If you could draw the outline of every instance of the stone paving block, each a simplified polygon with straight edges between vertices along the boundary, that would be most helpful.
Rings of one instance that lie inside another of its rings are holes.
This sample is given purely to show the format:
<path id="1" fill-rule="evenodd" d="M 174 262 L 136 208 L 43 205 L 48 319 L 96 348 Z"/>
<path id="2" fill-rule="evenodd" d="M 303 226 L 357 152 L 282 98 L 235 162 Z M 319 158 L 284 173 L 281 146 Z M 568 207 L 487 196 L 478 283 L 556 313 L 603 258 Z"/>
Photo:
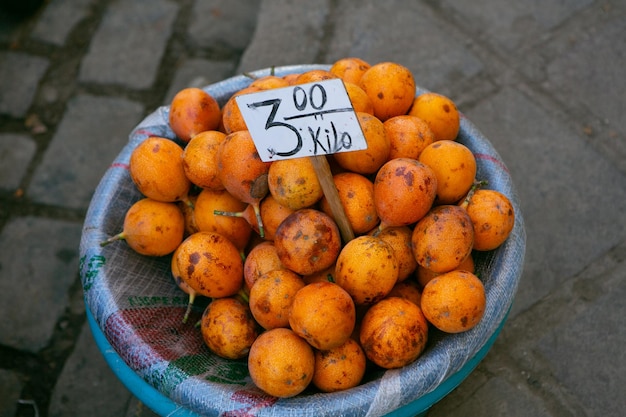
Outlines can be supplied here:
<path id="1" fill-rule="evenodd" d="M 154 413 L 151 409 L 135 397 L 132 397 L 130 401 L 126 410 L 126 414 L 124 414 L 124 417 L 159 417 L 158 414 Z"/>
<path id="2" fill-rule="evenodd" d="M 536 0 L 520 2 L 504 2 L 496 0 L 482 0 L 479 7 L 475 2 L 463 2 L 444 0 L 442 4 L 460 14 L 463 26 L 467 27 L 481 38 L 497 47 L 509 52 L 525 44 L 539 42 L 541 36 L 563 23 L 567 19 L 591 4 L 593 0 L 575 0 L 564 2 L 560 0 Z"/>
<path id="3" fill-rule="evenodd" d="M 172 26 L 179 8 L 177 4 L 168 0 L 129 0 L 111 2 L 100 26 L 91 41 L 90 48 L 81 65 L 79 76 L 79 81 L 122 85 L 129 88 L 140 89 L 149 88 L 154 82 L 169 38 L 172 32 Z"/>
<path id="4" fill-rule="evenodd" d="M 196 87 L 200 88 L 213 83 L 220 81 L 233 75 L 235 68 L 235 63 L 232 61 L 217 61 L 202 59 L 189 59 L 182 62 L 176 71 L 174 79 L 169 88 L 163 104 L 169 105 L 177 92 L 186 87 Z"/>
<path id="5" fill-rule="evenodd" d="M 88 15 L 90 8 L 95 2 L 94 0 L 55 0 L 46 5 L 32 32 L 32 37 L 59 46 L 63 46 L 68 36 L 77 24 Z"/>
<path id="6" fill-rule="evenodd" d="M 573 108 L 580 114 L 585 118 L 579 121 L 581 130 L 592 128 L 593 141 L 607 148 L 606 154 L 624 169 L 626 165 L 626 107 L 626 73 L 624 69 L 626 65 L 626 56 L 623 52 L 626 48 L 626 14 L 616 14 L 611 19 L 594 26 L 586 32 L 571 34 L 566 40 L 568 47 L 563 46 L 563 53 L 553 56 L 546 68 L 546 79 L 544 84 L 565 106 Z M 594 126 L 593 115 L 602 122 L 599 127 Z"/>
<path id="7" fill-rule="evenodd" d="M 529 416 L 540 417 L 548 417 L 552 416 L 539 399 L 522 386 L 511 385 L 508 381 L 497 376 L 491 378 L 483 385 L 476 389 L 466 401 L 453 407 L 446 406 L 451 400 L 445 399 L 434 405 L 428 413 L 428 417 L 463 417 L 467 416 L 480 417 L 505 416 L 514 417 L 525 417 Z M 466 382 L 470 383 L 471 375 Z M 451 396 L 455 395 L 454 391 Z"/>
<path id="8" fill-rule="evenodd" d="M 0 399 L 3 399 L 0 403 L 0 417 L 14 417 L 16 413 L 23 385 L 19 377 L 15 372 L 8 370 L 0 369 Z"/>
<path id="9" fill-rule="evenodd" d="M 249 43 L 255 28 L 260 0 L 215 0 L 211 1 L 195 1 L 192 10 L 192 18 L 188 29 L 189 39 L 199 48 L 220 49 L 243 51 Z"/>
<path id="10" fill-rule="evenodd" d="M 623 278 L 626 274 L 626 262 L 622 262 L 614 274 L 616 278 L 607 293 L 578 315 L 572 315 L 570 320 L 561 323 L 536 342 L 535 350 L 545 357 L 556 378 L 582 403 L 589 415 L 621 416 L 626 408 L 626 399 L 622 393 L 626 384 L 626 351 L 622 348 L 626 342 L 626 329 L 623 324 L 623 318 L 626 314 L 626 288 L 623 284 Z M 590 288 L 586 291 L 581 291 L 581 297 L 593 297 L 594 288 Z"/>
<path id="11" fill-rule="evenodd" d="M 395 0 L 382 2 L 341 2 L 334 14 L 342 18 L 335 18 L 332 38 L 328 43 L 327 60 L 331 63 L 338 59 L 348 56 L 357 56 L 373 64 L 385 61 L 395 61 L 406 66 L 413 71 L 417 84 L 425 88 L 445 94 L 450 94 L 455 90 L 449 85 L 477 75 L 483 69 L 483 65 L 475 54 L 466 47 L 464 37 L 452 26 L 435 16 L 431 9 L 422 3 Z"/>
<path id="12" fill-rule="evenodd" d="M 465 113 L 494 145 L 508 167 L 520 197 L 527 233 L 527 242 L 525 267 L 513 310 L 520 311 L 555 288 L 564 280 L 576 274 L 587 264 L 624 239 L 626 204 L 626 176 L 610 165 L 586 142 L 562 120 L 558 113 L 549 111 L 513 88 L 506 88 Z"/>
<path id="13" fill-rule="evenodd" d="M 508 321 L 489 356 L 496 359 L 485 363 L 487 371 L 500 374 L 507 373 L 510 380 L 521 375 L 525 383 L 544 399 L 551 409 L 560 411 L 554 416 L 587 416 L 596 414 L 589 411 L 585 396 L 574 390 L 555 369 L 575 368 L 578 373 L 588 371 L 589 377 L 582 385 L 605 384 L 604 380 L 595 376 L 596 369 L 602 374 L 606 367 L 615 365 L 608 359 L 613 349 L 612 344 L 601 354 L 596 354 L 614 340 L 600 336 L 591 341 L 582 337 L 573 341 L 573 336 L 586 336 L 593 332 L 603 333 L 606 326 L 611 333 L 615 320 L 596 320 L 592 323 L 587 317 L 591 315 L 597 319 L 600 314 L 623 316 L 624 312 L 622 301 L 614 305 L 609 302 L 614 293 L 623 293 L 623 279 L 626 274 L 626 239 L 604 254 L 585 266 L 580 273 L 564 282 L 546 296 L 538 300 L 529 308 Z M 586 388 L 588 393 L 594 391 L 606 401 L 610 394 L 610 403 L 614 402 L 613 393 L 608 390 L 600 392 L 597 388 Z M 581 352 L 596 352 L 581 360 Z M 619 339 L 624 337 L 618 333 L 609 337 Z M 557 349 L 562 353 L 559 357 L 553 352 Z M 567 333 L 566 337 L 562 338 L 561 333 Z M 575 373 L 565 372 L 571 377 Z M 568 344 L 577 345 L 570 349 Z M 613 414 L 605 413 L 600 415 L 608 416 Z M 587 346 L 597 344 L 591 349 Z M 516 361 L 512 368 L 510 362 Z M 549 354 L 541 354 L 547 350 Z M 617 412 L 616 417 L 623 414 Z M 504 363 L 510 366 L 500 366 Z"/>
<path id="14" fill-rule="evenodd" d="M 277 66 L 301 64 L 314 64 L 316 60 L 321 47 L 324 34 L 324 29 L 327 19 L 331 19 L 329 5 L 329 1 L 310 2 L 303 0 L 292 1 L 286 0 L 274 0 L 272 1 L 263 1 L 259 10 L 256 30 L 255 34 L 242 57 L 237 72 L 245 72 Z"/>
<path id="15" fill-rule="evenodd" d="M 622 52 L 626 50 L 626 14 L 614 14 L 612 19 L 594 26 L 583 33 L 574 33 L 567 37 L 567 46 L 563 46 L 563 52 L 552 57 L 552 61 L 547 64 L 546 70 L 547 78 L 544 85 L 561 98 L 566 105 L 572 101 L 584 106 L 592 113 L 611 124 L 615 125 L 622 133 L 626 134 L 626 98 L 623 94 L 626 90 L 626 80 L 624 68 L 626 64 L 626 55 Z"/>
<path id="16" fill-rule="evenodd" d="M 80 95 L 71 99 L 63 118 L 41 163 L 37 168 L 27 193 L 33 200 L 44 203 L 75 208 L 87 208 L 94 190 L 109 165 L 127 142 L 129 133 L 140 121 L 144 109 L 140 104 L 122 98 L 100 97 L 89 95 Z"/>
<path id="17" fill-rule="evenodd" d="M 73 352 L 66 362 L 54 388 L 51 399 L 48 416 L 53 417 L 78 416 L 104 417 L 115 416 L 124 416 L 132 395 L 115 375 L 106 362 L 94 340 L 88 324 L 85 322 Z"/>
<path id="18" fill-rule="evenodd" d="M 56 323 L 68 303 L 68 289 L 78 278 L 78 246 L 82 228 L 80 223 L 34 217 L 11 218 L 0 234 L 0 269 L 2 276 L 0 283 L 0 303 L 3 307 L 3 318 L 0 322 L 0 344 L 30 352 L 36 352 L 47 345 L 52 334 Z"/>
<path id="19" fill-rule="evenodd" d="M 20 52 L 0 52 L 0 114 L 7 114 L 14 117 L 24 117 L 30 107 L 36 92 L 39 83 L 49 66 L 49 60 L 41 57 Z"/>
<path id="20" fill-rule="evenodd" d="M 8 133 L 6 134 L 0 134 L 0 189 L 7 190 L 14 190 L 18 188 L 21 182 L 30 162 L 36 151 L 36 145 L 30 137 L 25 135 Z"/>
<path id="21" fill-rule="evenodd" d="M 556 105 L 562 107 L 571 113 L 572 124 L 587 136 L 590 143 L 623 172 L 626 172 L 626 127 L 623 115 L 625 103 L 622 92 L 626 88 L 622 70 L 625 63 L 623 53 L 626 16 L 626 4 L 608 2 L 589 7 L 569 21 L 546 42 L 539 47 L 519 52 L 522 59 L 515 60 L 518 70 L 550 94 Z"/>

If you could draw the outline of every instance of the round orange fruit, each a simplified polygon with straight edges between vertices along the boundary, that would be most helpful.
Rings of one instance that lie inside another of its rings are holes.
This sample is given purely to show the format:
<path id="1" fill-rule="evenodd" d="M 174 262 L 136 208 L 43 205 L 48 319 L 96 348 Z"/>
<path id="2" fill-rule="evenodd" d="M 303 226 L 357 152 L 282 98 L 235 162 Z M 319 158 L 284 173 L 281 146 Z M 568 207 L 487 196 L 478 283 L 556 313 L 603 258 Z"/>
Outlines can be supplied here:
<path id="1" fill-rule="evenodd" d="M 415 361 L 425 349 L 428 338 L 428 324 L 420 308 L 415 304 L 407 299 L 398 297 L 390 297 L 380 301 L 368 309 L 362 319 L 359 338 L 364 351 L 367 357 L 378 366 L 388 369 L 399 368 Z"/>
<path id="2" fill-rule="evenodd" d="M 426 319 L 437 328 L 448 333 L 457 333 L 469 330 L 478 324 L 482 318 L 486 307 L 486 299 L 484 286 L 477 276 L 467 271 L 455 270 L 438 276 L 427 283 L 422 292 L 421 307 Z"/>
<path id="3" fill-rule="evenodd" d="M 315 367 L 315 354 L 313 348 L 303 339 L 287 328 L 276 328 L 267 331 L 258 336 L 252 345 L 248 357 L 248 367 L 250 376 L 255 385 L 268 394 L 280 398 L 293 397 L 305 390 L 313 378 Z"/>

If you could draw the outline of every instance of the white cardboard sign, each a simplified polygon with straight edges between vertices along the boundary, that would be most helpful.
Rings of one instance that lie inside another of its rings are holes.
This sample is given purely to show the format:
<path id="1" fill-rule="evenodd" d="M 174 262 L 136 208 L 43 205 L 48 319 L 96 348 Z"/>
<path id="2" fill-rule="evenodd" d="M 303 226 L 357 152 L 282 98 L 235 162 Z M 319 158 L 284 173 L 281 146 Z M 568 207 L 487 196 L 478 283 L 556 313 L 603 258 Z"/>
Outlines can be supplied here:
<path id="1" fill-rule="evenodd" d="M 235 98 L 261 159 L 265 162 L 293 158 L 329 154 L 366 149 L 367 144 L 342 80 L 338 79 L 321 81 L 241 95 Z"/>

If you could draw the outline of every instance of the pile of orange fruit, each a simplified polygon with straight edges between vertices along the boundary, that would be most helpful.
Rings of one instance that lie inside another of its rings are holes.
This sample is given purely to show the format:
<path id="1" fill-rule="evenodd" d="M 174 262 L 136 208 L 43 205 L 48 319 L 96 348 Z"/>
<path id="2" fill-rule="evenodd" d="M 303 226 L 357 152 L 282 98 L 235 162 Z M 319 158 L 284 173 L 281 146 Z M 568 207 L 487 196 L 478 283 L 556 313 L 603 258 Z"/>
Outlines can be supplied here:
<path id="1" fill-rule="evenodd" d="M 200 88 L 183 88 L 170 104 L 169 123 L 178 140 L 150 136 L 132 152 L 129 167 L 132 180 L 144 197 L 128 210 L 122 231 L 102 244 L 122 239 L 134 250 L 146 256 L 171 256 L 171 273 L 179 287 L 189 295 L 190 306 L 197 295 L 210 298 L 199 325 L 199 333 L 210 350 L 223 358 L 247 360 L 251 379 L 263 391 L 278 398 L 295 396 L 311 385 L 325 393 L 358 386 L 370 366 L 389 370 L 414 362 L 426 348 L 430 326 L 451 334 L 466 331 L 479 324 L 485 310 L 485 288 L 475 272 L 473 252 L 494 250 L 506 240 L 513 228 L 515 214 L 509 198 L 476 179 L 476 159 L 469 148 L 457 141 L 461 115 L 452 99 L 430 91 L 417 95 L 413 73 L 394 61 L 371 64 L 354 57 L 336 61 L 327 71 L 319 69 L 283 76 L 270 75 L 252 79 L 249 86 L 235 93 L 222 108 L 210 94 Z M 367 143 L 367 149 L 326 155 L 338 197 L 354 237 L 346 241 L 339 228 L 310 158 L 304 157 L 265 162 L 260 159 L 234 96 L 336 78 L 342 79 Z"/>

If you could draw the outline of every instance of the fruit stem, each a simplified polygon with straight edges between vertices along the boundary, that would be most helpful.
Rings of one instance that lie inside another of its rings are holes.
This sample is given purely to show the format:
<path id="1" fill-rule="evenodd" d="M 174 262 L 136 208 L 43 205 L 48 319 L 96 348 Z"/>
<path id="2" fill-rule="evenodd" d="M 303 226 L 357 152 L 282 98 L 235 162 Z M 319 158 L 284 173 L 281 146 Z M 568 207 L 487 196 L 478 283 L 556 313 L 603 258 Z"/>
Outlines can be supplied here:
<path id="1" fill-rule="evenodd" d="M 484 186 L 488 184 L 488 180 L 478 180 L 480 181 L 475 181 L 466 196 L 459 205 L 461 207 L 465 209 L 468 207 L 471 199 L 477 190 Z"/>
<path id="2" fill-rule="evenodd" d="M 246 293 L 242 287 L 238 292 L 237 295 L 238 295 L 247 303 L 249 303 L 249 298 L 247 294 Z"/>
<path id="3" fill-rule="evenodd" d="M 234 217 L 243 217 L 243 212 L 237 212 L 218 210 L 214 210 L 214 214 L 216 215 L 220 215 Z"/>
<path id="4" fill-rule="evenodd" d="M 379 225 L 375 228 L 375 230 L 372 234 L 373 236 L 377 236 L 390 226 L 389 225 L 383 221 L 380 221 Z"/>
<path id="5" fill-rule="evenodd" d="M 257 221 L 259 230 L 259 234 L 261 238 L 265 238 L 264 228 L 262 219 L 260 211 L 260 205 L 257 201 L 257 203 L 252 204 Z"/>
<path id="6" fill-rule="evenodd" d="M 126 236 L 123 232 L 120 233 L 111 237 L 100 243 L 100 246 L 103 247 L 115 241 L 121 240 L 125 240 Z"/>
<path id="7" fill-rule="evenodd" d="M 185 196 L 181 201 L 187 206 L 192 209 L 194 209 L 194 205 L 193 201 L 188 197 L 190 196 Z"/>
<path id="8" fill-rule="evenodd" d="M 258 202 L 254 204 L 250 204 L 253 208 L 258 225 L 259 231 L 260 238 L 264 238 L 265 236 L 263 224 L 260 212 L 260 206 Z M 238 212 L 218 210 L 214 210 L 214 215 L 220 215 L 234 217 L 245 218 L 245 211 Z"/>
<path id="9" fill-rule="evenodd" d="M 195 291 L 191 291 L 189 294 L 189 298 L 186 311 L 183 318 L 182 323 L 186 323 L 190 314 L 194 301 L 195 301 L 196 293 Z"/>

